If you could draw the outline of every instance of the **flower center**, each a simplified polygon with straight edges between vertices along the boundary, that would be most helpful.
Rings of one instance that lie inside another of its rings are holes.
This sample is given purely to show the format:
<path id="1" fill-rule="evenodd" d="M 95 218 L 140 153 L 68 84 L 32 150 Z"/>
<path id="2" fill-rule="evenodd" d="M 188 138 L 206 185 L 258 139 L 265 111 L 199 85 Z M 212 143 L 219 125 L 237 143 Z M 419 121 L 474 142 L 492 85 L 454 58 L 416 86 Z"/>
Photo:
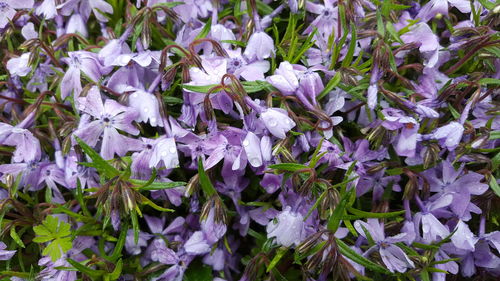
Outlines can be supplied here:
<path id="1" fill-rule="evenodd" d="M 1 12 L 5 12 L 9 7 L 9 6 L 8 4 L 4 2 L 0 2 L 0 10 Z"/>
<path id="2" fill-rule="evenodd" d="M 234 72 L 244 65 L 244 62 L 239 58 L 233 58 L 229 61 L 228 66 L 228 72 L 230 72 L 230 73 Z"/>
<path id="3" fill-rule="evenodd" d="M 110 125 L 114 122 L 108 117 L 110 116 L 104 116 L 102 119 L 102 121 L 103 125 L 107 127 L 112 126 Z"/>

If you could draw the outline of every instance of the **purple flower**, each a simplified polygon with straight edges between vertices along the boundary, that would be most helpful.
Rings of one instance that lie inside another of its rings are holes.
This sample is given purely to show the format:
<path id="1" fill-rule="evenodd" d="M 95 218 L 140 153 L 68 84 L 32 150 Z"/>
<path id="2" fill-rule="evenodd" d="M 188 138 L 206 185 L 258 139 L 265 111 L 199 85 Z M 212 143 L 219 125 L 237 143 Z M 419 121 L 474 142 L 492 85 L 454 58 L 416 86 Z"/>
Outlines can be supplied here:
<path id="1" fill-rule="evenodd" d="M 16 149 L 12 158 L 13 162 L 29 162 L 39 160 L 41 157 L 41 149 L 39 140 L 28 130 L 25 128 L 31 125 L 35 117 L 35 113 L 32 113 L 27 117 L 20 123 L 15 126 L 13 126 L 4 123 L 0 123 L 0 144 L 11 146 L 15 146 Z"/>
<path id="2" fill-rule="evenodd" d="M 79 109 L 93 117 L 95 119 L 87 123 L 81 124 L 74 134 L 79 137 L 89 145 L 95 147 L 99 138 L 103 134 L 100 153 L 103 158 L 108 159 L 114 158 L 115 153 L 122 157 L 128 150 L 136 150 L 140 145 L 139 141 L 119 134 L 117 130 L 121 130 L 133 135 L 137 135 L 140 131 L 131 124 L 139 115 L 135 110 L 128 108 L 108 98 L 103 104 L 98 88 L 94 85 L 89 91 L 86 97 L 79 98 Z"/>
<path id="3" fill-rule="evenodd" d="M 61 96 L 64 100 L 68 96 L 73 92 L 74 96 L 78 97 L 82 90 L 81 81 L 81 71 L 92 80 L 96 83 L 100 79 L 102 74 L 105 72 L 98 59 L 96 54 L 90 52 L 84 51 L 79 51 L 75 52 L 68 52 L 69 58 L 60 59 L 70 66 L 69 67 L 64 76 L 61 82 Z"/>
<path id="4" fill-rule="evenodd" d="M 420 23 L 415 25 L 410 28 L 410 31 L 400 36 L 402 41 L 407 44 L 411 43 L 415 43 L 419 45 L 419 51 L 423 54 L 426 59 L 426 66 L 431 68 L 435 66 L 438 60 L 439 49 L 441 48 L 439 42 L 439 38 L 437 37 L 426 23 Z"/>
<path id="5" fill-rule="evenodd" d="M 33 8 L 34 2 L 33 0 L 3 0 L 1 1 L 0 2 L 0 29 L 2 29 L 7 26 L 10 20 L 12 20 L 16 13 L 16 9 L 29 9 Z"/>
<path id="6" fill-rule="evenodd" d="M 304 219 L 300 213 L 292 211 L 291 207 L 287 206 L 276 218 L 276 221 L 272 220 L 268 223 L 266 230 L 269 238 L 275 237 L 277 243 L 286 247 L 289 247 L 293 245 L 297 245 L 305 238 Z"/>
<path id="7" fill-rule="evenodd" d="M 478 238 L 474 236 L 474 235 L 469 228 L 467 224 L 460 220 L 459 220 L 455 228 L 455 232 L 453 236 L 452 235 L 451 240 L 454 246 L 460 249 L 472 251 L 474 251 L 475 245 L 478 240 Z"/>
<path id="8" fill-rule="evenodd" d="M 57 13 L 55 0 L 45 0 L 35 9 L 35 13 L 40 16 L 43 16 L 47 20 L 53 19 Z"/>
<path id="9" fill-rule="evenodd" d="M 420 229 L 420 224 L 422 224 L 422 236 L 424 241 L 428 243 L 438 241 L 437 239 L 438 237 L 442 239 L 446 238 L 450 233 L 449 229 L 445 226 L 434 216 L 433 212 L 450 205 L 453 199 L 451 195 L 443 195 L 433 202 L 429 202 L 424 207 L 422 204 L 421 208 L 423 208 L 422 212 L 415 214 L 414 220 L 416 229 Z"/>
<path id="10" fill-rule="evenodd" d="M 246 153 L 247 157 L 248 160 L 251 166 L 256 167 L 260 167 L 263 163 L 262 155 L 261 150 L 261 141 L 254 133 L 250 132 L 249 131 L 247 135 L 245 138 L 242 143 L 242 145 Z"/>
<path id="11" fill-rule="evenodd" d="M 422 7 L 420 11 L 415 18 L 421 18 L 425 22 L 426 22 L 438 14 L 442 14 L 443 15 L 448 16 L 448 2 L 454 7 L 456 7 L 460 12 L 465 13 L 469 13 L 471 10 L 470 5 L 470 1 L 464 0 L 432 0 Z"/>
<path id="12" fill-rule="evenodd" d="M 396 152 L 401 156 L 413 157 L 415 155 L 416 149 L 419 126 L 419 124 L 414 118 L 405 116 L 402 111 L 397 109 L 391 108 L 386 108 L 382 110 L 385 119 L 381 125 L 390 130 L 402 129 L 395 147 Z"/>
<path id="13" fill-rule="evenodd" d="M 158 126 L 163 127 L 163 122 L 161 122 L 161 116 L 159 110 L 159 106 L 157 98 L 152 94 L 142 90 L 137 90 L 129 96 L 128 100 L 129 102 L 129 107 L 134 108 L 139 114 L 138 118 L 134 121 L 141 122 L 145 122 L 149 124 L 154 127 Z"/>
<path id="14" fill-rule="evenodd" d="M 164 165 L 167 169 L 175 168 L 179 166 L 178 154 L 177 149 L 174 138 L 161 138 L 157 140 L 155 147 L 154 146 L 150 161 L 149 162 L 149 168 L 156 167 L 162 161 Z"/>
<path id="15" fill-rule="evenodd" d="M 279 90 L 286 95 L 293 95 L 299 86 L 299 81 L 295 72 L 292 65 L 289 62 L 285 61 L 280 63 L 279 68 L 275 70 L 275 74 L 266 78 L 268 82 Z"/>
<path id="16" fill-rule="evenodd" d="M 452 152 L 458 145 L 462 137 L 464 130 L 463 125 L 457 122 L 453 121 L 448 124 L 435 130 L 435 131 L 428 136 L 429 138 L 438 140 L 441 146 L 445 147 Z"/>
<path id="17" fill-rule="evenodd" d="M 23 77 L 27 75 L 31 72 L 31 68 L 28 64 L 29 56 L 30 58 L 31 53 L 27 52 L 29 53 L 23 53 L 20 57 L 14 58 L 12 58 L 8 61 L 6 66 L 12 76 L 13 75 Z"/>
<path id="18" fill-rule="evenodd" d="M 0 242 L 0 260 L 9 260 L 14 256 L 17 251 L 15 250 L 4 250 L 8 247 L 7 246 L 4 242 Z"/>
<path id="19" fill-rule="evenodd" d="M 264 74 L 270 69 L 270 62 L 263 60 L 258 60 L 249 63 L 245 57 L 241 55 L 241 49 L 237 48 L 239 49 L 233 50 L 226 49 L 226 51 L 230 57 L 226 59 L 227 61 L 227 72 L 234 74 L 237 78 L 241 77 L 248 81 L 265 80 Z"/>
<path id="20" fill-rule="evenodd" d="M 389 237 L 385 237 L 383 224 L 379 223 L 377 219 L 368 219 L 368 223 L 357 220 L 354 224 L 354 226 L 359 233 L 364 237 L 368 237 L 366 232 L 367 230 L 376 244 L 369 249 L 364 255 L 378 249 L 383 262 L 391 272 L 395 272 L 395 271 L 403 273 L 409 268 L 415 268 L 414 263 L 411 261 L 403 250 L 394 244 L 405 240 L 406 233 L 401 233 L 395 236 Z"/>
<path id="21" fill-rule="evenodd" d="M 260 113 L 260 119 L 264 124 L 271 134 L 278 138 L 282 139 L 286 138 L 286 133 L 290 130 L 296 125 L 294 121 L 290 118 L 285 110 L 278 108 L 269 108 Z"/>
<path id="22" fill-rule="evenodd" d="M 72 14 L 74 10 L 78 10 L 81 15 L 86 19 L 88 19 L 92 11 L 95 16 L 99 21 L 103 22 L 107 22 L 108 18 L 102 13 L 106 13 L 113 14 L 113 9 L 112 5 L 103 0 L 69 0 L 64 3 L 56 7 L 60 10 L 62 15 L 68 16 Z M 79 9 L 76 7 L 79 6 Z"/>
<path id="23" fill-rule="evenodd" d="M 272 38 L 266 33 L 262 31 L 257 31 L 251 35 L 249 39 L 246 47 L 244 52 L 244 56 L 250 61 L 262 60 L 268 58 L 274 54 L 274 42 Z"/>

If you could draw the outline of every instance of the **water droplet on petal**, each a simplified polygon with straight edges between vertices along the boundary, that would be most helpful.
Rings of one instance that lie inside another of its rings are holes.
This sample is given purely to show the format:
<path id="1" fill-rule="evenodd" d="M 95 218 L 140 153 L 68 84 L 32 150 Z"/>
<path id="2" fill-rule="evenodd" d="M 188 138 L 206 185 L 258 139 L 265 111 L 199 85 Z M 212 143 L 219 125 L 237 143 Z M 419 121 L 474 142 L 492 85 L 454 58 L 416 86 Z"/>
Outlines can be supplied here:
<path id="1" fill-rule="evenodd" d="M 255 167 L 261 166 L 262 165 L 261 161 L 257 158 L 253 158 L 249 160 L 251 165 Z"/>
<path id="2" fill-rule="evenodd" d="M 273 127 L 277 126 L 277 121 L 274 119 L 270 119 L 269 122 L 269 126 L 272 127 Z"/>
<path id="3" fill-rule="evenodd" d="M 146 114 L 147 112 L 148 114 L 149 110 L 148 108 L 144 108 L 143 110 Z"/>
<path id="4" fill-rule="evenodd" d="M 246 147 L 249 145 L 249 141 L 245 139 L 242 144 L 245 148 Z"/>
<path id="5" fill-rule="evenodd" d="M 162 151 L 161 154 L 161 156 L 167 156 L 167 152 L 166 151 Z"/>
<path id="6" fill-rule="evenodd" d="M 169 150 L 171 153 L 176 153 L 176 151 L 177 151 L 175 147 L 170 147 Z"/>

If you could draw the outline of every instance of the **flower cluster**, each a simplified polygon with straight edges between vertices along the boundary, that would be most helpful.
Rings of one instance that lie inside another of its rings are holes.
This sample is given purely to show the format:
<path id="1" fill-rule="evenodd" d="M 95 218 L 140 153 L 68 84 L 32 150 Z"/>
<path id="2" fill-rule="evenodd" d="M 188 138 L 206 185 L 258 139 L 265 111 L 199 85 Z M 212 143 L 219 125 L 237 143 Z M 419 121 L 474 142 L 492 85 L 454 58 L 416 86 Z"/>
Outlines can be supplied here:
<path id="1" fill-rule="evenodd" d="M 60 0 L 0 0 L 0 44 L 2 63 L 0 75 L 0 280 L 17 280 L 291 280 L 372 279 L 445 281 L 450 274 L 483 280 L 500 278 L 500 184 L 500 117 L 499 113 L 500 81 L 500 7 L 491 0 L 370 1 L 366 0 Z"/>

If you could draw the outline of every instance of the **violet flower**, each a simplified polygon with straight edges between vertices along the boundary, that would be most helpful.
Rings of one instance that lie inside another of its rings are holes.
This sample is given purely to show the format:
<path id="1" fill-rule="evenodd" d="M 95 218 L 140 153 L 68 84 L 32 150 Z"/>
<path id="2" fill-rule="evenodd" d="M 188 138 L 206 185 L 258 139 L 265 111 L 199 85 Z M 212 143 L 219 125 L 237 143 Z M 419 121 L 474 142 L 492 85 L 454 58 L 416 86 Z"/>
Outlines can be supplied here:
<path id="1" fill-rule="evenodd" d="M 15 250 L 4 250 L 8 247 L 7 246 L 4 242 L 0 242 L 0 260 L 9 260 L 14 256 L 17 251 Z"/>
<path id="2" fill-rule="evenodd" d="M 402 249 L 394 244 L 405 240 L 406 233 L 401 233 L 395 236 L 389 237 L 385 237 L 384 228 L 383 224 L 379 223 L 377 219 L 368 219 L 367 223 L 359 220 L 355 221 L 354 226 L 361 235 L 366 238 L 368 237 L 367 230 L 376 244 L 369 249 L 363 254 L 366 256 L 373 251 L 378 249 L 383 262 L 391 272 L 395 272 L 395 271 L 403 273 L 408 269 L 416 267 L 413 262 Z"/>
<path id="3" fill-rule="evenodd" d="M 7 26 L 10 20 L 12 20 L 16 13 L 17 8 L 18 9 L 29 9 L 33 8 L 34 2 L 33 0 L 2 0 L 0 3 L 0 29 L 2 29 Z"/>
<path id="4" fill-rule="evenodd" d="M 100 136 L 103 135 L 100 153 L 103 158 L 110 159 L 116 154 L 123 156 L 128 150 L 135 150 L 141 145 L 138 140 L 121 135 L 117 130 L 121 130 L 133 135 L 137 135 L 140 131 L 132 125 L 133 120 L 137 119 L 138 113 L 134 110 L 126 107 L 108 98 L 103 105 L 99 89 L 95 85 L 89 91 L 86 97 L 81 97 L 78 99 L 80 104 L 80 110 L 94 117 L 94 121 L 81 125 L 74 133 L 89 145 L 95 147 Z M 122 145 L 115 145 L 119 143 Z"/>
<path id="5" fill-rule="evenodd" d="M 286 206 L 276 217 L 276 221 L 272 220 L 268 223 L 266 230 L 269 238 L 275 237 L 278 244 L 287 247 L 294 245 L 298 245 L 305 237 L 304 220 L 303 216 L 299 213 L 292 210 L 290 206 Z"/>

